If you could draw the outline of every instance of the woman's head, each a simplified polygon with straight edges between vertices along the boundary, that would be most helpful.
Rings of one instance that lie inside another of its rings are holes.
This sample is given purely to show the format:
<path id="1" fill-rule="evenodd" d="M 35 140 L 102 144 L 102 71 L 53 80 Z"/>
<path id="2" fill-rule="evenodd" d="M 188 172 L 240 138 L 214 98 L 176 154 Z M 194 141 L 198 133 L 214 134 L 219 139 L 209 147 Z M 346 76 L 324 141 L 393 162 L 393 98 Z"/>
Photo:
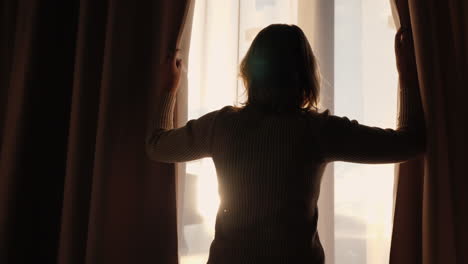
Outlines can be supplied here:
<path id="1" fill-rule="evenodd" d="M 276 112 L 280 112 L 298 109 L 312 109 L 317 110 L 317 106 L 319 99 L 319 77 L 317 63 L 309 43 L 305 35 L 301 29 L 295 25 L 277 24 L 273 24 L 261 30 L 255 38 L 240 65 L 240 76 L 243 80 L 247 93 L 247 101 L 243 103 L 246 106 L 255 106 L 268 111 Z"/>

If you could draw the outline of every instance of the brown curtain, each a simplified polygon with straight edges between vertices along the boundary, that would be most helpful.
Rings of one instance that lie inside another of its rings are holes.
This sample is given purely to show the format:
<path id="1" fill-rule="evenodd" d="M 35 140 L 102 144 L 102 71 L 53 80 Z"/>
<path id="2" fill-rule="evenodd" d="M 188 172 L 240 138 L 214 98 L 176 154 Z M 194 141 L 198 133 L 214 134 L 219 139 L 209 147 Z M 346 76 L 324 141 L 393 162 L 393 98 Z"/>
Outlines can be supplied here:
<path id="1" fill-rule="evenodd" d="M 468 0 L 396 0 L 396 4 L 402 26 L 412 27 L 418 71 L 420 88 L 427 127 L 427 150 L 424 156 L 397 166 L 397 173 L 394 221 L 390 258 L 391 264 L 433 264 L 468 263 L 468 172 L 467 168 L 468 146 L 468 15 Z"/>
<path id="2" fill-rule="evenodd" d="M 158 76 L 160 63 L 170 51 L 176 49 L 186 19 L 189 0 L 143 1 L 109 0 L 105 1 L 85 0 L 1 0 L 0 5 L 0 222 L 0 263 L 173 263 L 177 263 L 177 235 L 175 169 L 173 164 L 154 163 L 146 157 L 144 143 L 146 128 L 151 120 L 152 104 L 162 76 Z"/>

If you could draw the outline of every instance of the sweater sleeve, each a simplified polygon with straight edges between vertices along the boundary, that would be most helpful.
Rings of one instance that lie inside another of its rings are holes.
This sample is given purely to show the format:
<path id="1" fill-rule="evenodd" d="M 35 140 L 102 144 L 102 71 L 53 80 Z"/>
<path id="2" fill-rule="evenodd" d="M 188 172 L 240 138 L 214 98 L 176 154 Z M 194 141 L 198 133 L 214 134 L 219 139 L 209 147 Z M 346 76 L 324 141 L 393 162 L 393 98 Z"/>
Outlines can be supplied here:
<path id="1" fill-rule="evenodd" d="M 405 84 L 399 85 L 399 101 L 398 122 L 397 129 L 373 127 L 360 124 L 355 120 L 351 120 L 346 117 L 339 117 L 334 115 L 330 115 L 328 110 L 322 113 L 321 124 L 320 137 L 317 141 L 321 150 L 322 157 L 326 162 L 335 161 L 340 161 L 375 164 L 382 163 L 399 163 L 415 157 L 425 151 L 426 138 L 424 117 L 418 84 Z"/>
<path id="2" fill-rule="evenodd" d="M 174 128 L 173 122 L 173 118 L 176 94 L 168 92 L 162 95 L 156 103 L 156 111 L 152 125 L 148 130 L 146 138 L 146 152 L 149 158 L 154 161 L 169 163 L 189 161 L 211 156 L 211 142 L 214 124 L 217 114 L 219 110 L 213 111 L 204 115 L 197 119 L 193 119 L 188 121 L 185 126 L 178 128 Z"/>

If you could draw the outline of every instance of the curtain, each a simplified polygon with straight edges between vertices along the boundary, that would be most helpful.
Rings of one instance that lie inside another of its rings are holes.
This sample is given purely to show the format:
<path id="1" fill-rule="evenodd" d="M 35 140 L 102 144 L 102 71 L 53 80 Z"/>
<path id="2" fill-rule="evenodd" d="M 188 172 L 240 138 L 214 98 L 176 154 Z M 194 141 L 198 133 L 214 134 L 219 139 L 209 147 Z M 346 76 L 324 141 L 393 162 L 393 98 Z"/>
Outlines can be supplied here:
<path id="1" fill-rule="evenodd" d="M 178 263 L 177 244 L 175 165 L 151 162 L 146 156 L 144 142 L 147 127 L 151 121 L 154 99 L 162 77 L 158 75 L 160 65 L 169 52 L 178 46 L 183 25 L 187 20 L 188 0 L 172 1 L 76 0 L 64 1 L 42 0 L 3 0 L 0 5 L 0 209 L 0 263 Z"/>
<path id="2" fill-rule="evenodd" d="M 396 6 L 399 14 L 401 25 L 412 28 L 418 72 L 419 82 L 426 122 L 427 138 L 427 150 L 425 156 L 399 165 L 397 169 L 396 194 L 390 263 L 425 263 L 468 263 L 468 205 L 468 174 L 466 170 L 466 161 L 468 145 L 468 124 L 467 119 L 468 111 L 466 107 L 468 75 L 468 20 L 466 16 L 468 12 L 468 2 L 461 0 L 438 1 L 434 0 L 396 0 Z"/>

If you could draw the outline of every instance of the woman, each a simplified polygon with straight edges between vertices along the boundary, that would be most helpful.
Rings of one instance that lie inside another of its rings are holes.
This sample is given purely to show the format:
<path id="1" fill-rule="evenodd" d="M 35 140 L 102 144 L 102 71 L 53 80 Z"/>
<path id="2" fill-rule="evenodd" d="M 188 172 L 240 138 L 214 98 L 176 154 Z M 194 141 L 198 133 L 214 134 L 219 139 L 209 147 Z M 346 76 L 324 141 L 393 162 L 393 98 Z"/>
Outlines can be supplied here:
<path id="1" fill-rule="evenodd" d="M 209 264 L 280 263 L 325 263 L 324 254 L 317 231 L 317 201 L 319 196 L 321 177 L 327 162 L 342 161 L 364 163 L 392 163 L 403 162 L 425 151 L 425 126 L 419 92 L 411 35 L 409 31 L 401 30 L 396 34 L 395 45 L 400 82 L 400 100 L 397 130 L 360 125 L 356 120 L 331 115 L 328 110 L 319 113 L 317 109 L 320 88 L 317 64 L 307 39 L 301 29 L 293 25 L 274 24 L 265 28 L 256 37 L 241 64 L 240 73 L 246 87 L 248 98 L 242 107 L 226 106 L 189 122 L 185 126 L 174 129 L 172 121 L 176 93 L 180 78 L 181 61 L 175 56 L 170 59 L 166 68 L 167 79 L 166 88 L 158 98 L 154 127 L 150 129 L 146 143 L 147 154 L 152 160 L 162 162 L 183 162 L 212 156 L 217 171 L 220 199 L 215 228 L 215 237 L 210 247 Z"/>

